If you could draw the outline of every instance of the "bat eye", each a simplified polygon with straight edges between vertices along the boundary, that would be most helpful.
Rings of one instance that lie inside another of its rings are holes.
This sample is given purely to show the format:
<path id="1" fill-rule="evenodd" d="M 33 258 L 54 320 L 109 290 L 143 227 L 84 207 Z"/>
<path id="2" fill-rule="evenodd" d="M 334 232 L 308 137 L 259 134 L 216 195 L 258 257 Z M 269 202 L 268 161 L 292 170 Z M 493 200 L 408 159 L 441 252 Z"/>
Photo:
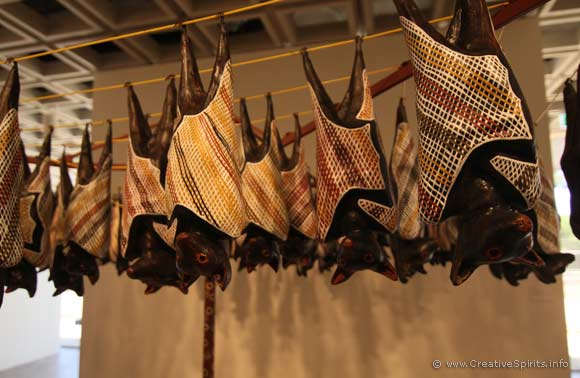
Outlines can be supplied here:
<path id="1" fill-rule="evenodd" d="M 353 245 L 353 243 L 351 239 L 347 238 L 346 238 L 341 242 L 343 243 L 341 243 L 343 247 L 351 248 Z"/>
<path id="2" fill-rule="evenodd" d="M 484 253 L 485 257 L 492 261 L 495 261 L 500 259 L 503 255 L 503 253 L 501 249 L 499 248 L 488 248 Z"/>
<path id="3" fill-rule="evenodd" d="M 265 249 L 262 249 L 261 254 L 264 257 L 269 257 L 270 253 L 269 254 L 269 250 Z"/>
<path id="4" fill-rule="evenodd" d="M 372 254 L 370 253 L 366 253 L 365 255 L 364 253 L 363 259 L 366 263 L 370 263 L 369 264 L 374 262 L 374 258 Z"/>
<path id="5" fill-rule="evenodd" d="M 204 253 L 199 253 L 195 255 L 195 257 L 196 261 L 200 264 L 207 264 L 209 260 L 208 255 Z"/>
<path id="6" fill-rule="evenodd" d="M 303 257 L 302 259 L 302 263 L 303 265 L 307 265 L 310 264 L 310 258 L 308 257 Z"/>

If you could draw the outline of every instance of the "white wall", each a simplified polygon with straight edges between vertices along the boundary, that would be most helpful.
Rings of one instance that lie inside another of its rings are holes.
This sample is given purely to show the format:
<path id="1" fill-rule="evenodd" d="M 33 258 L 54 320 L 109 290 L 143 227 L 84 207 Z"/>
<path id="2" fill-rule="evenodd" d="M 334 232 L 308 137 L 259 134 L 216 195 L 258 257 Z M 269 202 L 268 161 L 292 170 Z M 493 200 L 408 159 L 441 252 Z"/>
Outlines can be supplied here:
<path id="1" fill-rule="evenodd" d="M 52 297 L 54 290 L 53 284 L 48 281 L 48 271 L 38 274 L 38 285 L 37 292 L 34 298 L 29 298 L 27 292 L 22 289 L 4 296 L 4 302 L 0 311 L 0 371 L 9 368 L 49 356 L 58 352 L 59 346 L 59 331 L 60 299 Z"/>

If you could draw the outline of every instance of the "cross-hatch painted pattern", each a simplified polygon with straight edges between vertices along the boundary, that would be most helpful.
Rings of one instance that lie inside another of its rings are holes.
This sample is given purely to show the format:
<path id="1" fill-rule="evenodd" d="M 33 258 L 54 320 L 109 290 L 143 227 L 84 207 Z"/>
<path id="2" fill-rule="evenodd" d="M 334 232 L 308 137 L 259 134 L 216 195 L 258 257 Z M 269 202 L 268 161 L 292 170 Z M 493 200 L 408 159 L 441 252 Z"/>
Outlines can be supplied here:
<path id="1" fill-rule="evenodd" d="M 289 229 L 289 221 L 288 214 L 282 191 L 282 178 L 279 170 L 275 164 L 269 152 L 261 161 L 255 163 L 251 162 L 247 162 L 242 173 L 242 184 L 243 196 L 246 203 L 249 221 L 269 233 L 275 236 L 281 240 L 286 240 Z"/>
<path id="2" fill-rule="evenodd" d="M 543 251 L 547 253 L 556 253 L 560 252 L 559 237 L 560 226 L 558 213 L 556 209 L 553 186 L 552 182 L 543 166 L 540 171 L 541 175 L 542 186 L 541 194 L 534 208 L 537 218 L 537 236 L 538 242 Z"/>
<path id="3" fill-rule="evenodd" d="M 363 78 L 364 88 L 365 88 L 364 93 L 363 102 L 357 116 L 358 119 L 371 121 L 375 119 L 373 99 L 366 69 L 362 73 Z"/>
<path id="4" fill-rule="evenodd" d="M 66 212 L 66 228 L 68 233 L 67 240 L 74 242 L 90 254 L 98 258 L 105 258 L 108 254 L 110 231 L 110 223 L 111 195 L 110 190 L 112 159 L 110 155 L 106 160 L 99 174 L 92 181 L 85 185 L 77 185 L 72 192 L 69 205 Z"/>
<path id="5" fill-rule="evenodd" d="M 334 218 L 335 211 L 340 201 L 349 190 L 356 189 L 385 190 L 385 185 L 380 166 L 380 156 L 373 145 L 371 137 L 371 123 L 355 129 L 350 129 L 334 124 L 324 114 L 314 92 L 311 87 L 311 95 L 314 107 L 317 143 L 316 151 L 318 172 L 317 205 L 317 213 L 319 218 L 318 233 L 321 239 L 325 240 Z"/>
<path id="6" fill-rule="evenodd" d="M 317 218 L 312 194 L 310 186 L 307 167 L 305 161 L 303 148 L 300 147 L 298 164 L 291 170 L 282 172 L 283 189 L 285 200 L 289 213 L 290 225 L 305 236 L 311 239 L 317 238 Z"/>
<path id="7" fill-rule="evenodd" d="M 46 157 L 43 161 L 37 174 L 30 183 L 28 187 L 28 193 L 32 195 L 36 200 L 35 205 L 42 229 L 41 240 L 32 240 L 28 243 L 33 245 L 33 249 L 24 248 L 24 258 L 31 264 L 41 269 L 48 268 L 52 259 L 49 238 L 49 231 L 53 213 L 54 199 L 52 192 L 50 176 L 50 158 Z M 30 214 L 30 206 L 27 213 Z M 28 217 L 32 220 L 32 217 Z"/>
<path id="8" fill-rule="evenodd" d="M 138 156 L 134 151 L 130 140 L 128 149 L 127 166 L 123 195 L 123 205 L 121 247 L 121 255 L 125 256 L 129 242 L 131 227 L 136 217 L 146 216 L 165 217 L 167 212 L 166 201 L 166 195 L 160 181 L 160 170 L 152 163 L 150 159 Z M 173 245 L 173 235 L 170 235 L 167 226 L 159 227 L 160 235 L 164 241 L 170 240 L 169 245 Z"/>
<path id="9" fill-rule="evenodd" d="M 241 129 L 234 121 L 234 97 L 231 61 L 228 61 L 225 66 L 215 98 L 210 103 L 207 108 L 203 111 L 212 121 L 224 141 L 226 146 L 239 170 L 242 169 L 244 162 L 244 154 L 241 140 Z"/>
<path id="10" fill-rule="evenodd" d="M 539 167 L 537 163 L 529 163 L 499 155 L 491 159 L 491 165 L 515 187 L 526 201 L 529 208 L 532 208 L 536 203 L 541 191 L 541 183 L 539 171 Z"/>
<path id="11" fill-rule="evenodd" d="M 414 143 L 409 124 L 404 122 L 397 125 L 396 138 L 393 147 L 393 151 L 391 157 L 391 169 L 398 192 L 397 205 L 399 219 L 398 220 L 398 233 L 404 239 L 410 240 L 418 238 L 420 233 L 422 224 L 419 212 L 418 185 L 419 173 L 417 155 L 417 151 Z"/>
<path id="12" fill-rule="evenodd" d="M 397 214 L 397 207 L 390 207 L 380 203 L 365 199 L 359 199 L 357 202 L 360 208 L 382 225 L 390 232 L 394 232 L 397 228 L 398 215 Z"/>
<path id="13" fill-rule="evenodd" d="M 509 72 L 496 55 L 471 56 L 458 53 L 437 42 L 410 20 L 401 17 L 406 43 L 410 53 L 417 90 L 417 111 L 420 141 L 419 146 L 420 178 L 419 194 L 421 215 L 426 222 L 439 222 L 446 205 L 449 193 L 465 162 L 473 151 L 486 143 L 499 140 L 531 140 L 532 136 L 523 113 L 521 101 L 514 93 L 509 82 Z"/>
<path id="14" fill-rule="evenodd" d="M 224 142 L 228 139 L 220 133 L 233 124 L 231 109 L 226 104 L 223 80 L 214 99 L 205 110 L 195 115 L 185 115 L 175 131 L 169 151 L 165 186 L 168 214 L 172 214 L 175 207 L 180 204 L 217 229 L 234 238 L 240 236 L 248 222 L 241 191 L 241 178 L 236 160 L 232 156 L 230 147 Z M 231 143 L 241 147 L 240 134 L 236 132 Z"/>
<path id="15" fill-rule="evenodd" d="M 0 255 L 0 268 L 6 268 L 15 266 L 22 259 L 22 249 L 23 241 L 19 221 L 20 210 L 19 205 L 23 176 L 23 170 L 20 143 L 17 109 L 10 109 L 0 124 L 0 210 Z"/>

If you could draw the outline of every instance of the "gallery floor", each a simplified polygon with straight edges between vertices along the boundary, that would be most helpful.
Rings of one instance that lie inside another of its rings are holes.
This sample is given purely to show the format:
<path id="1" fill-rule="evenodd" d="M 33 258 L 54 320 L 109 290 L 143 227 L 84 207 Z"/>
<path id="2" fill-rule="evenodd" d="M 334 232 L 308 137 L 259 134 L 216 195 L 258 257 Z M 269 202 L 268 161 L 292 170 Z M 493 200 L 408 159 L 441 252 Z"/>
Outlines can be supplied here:
<path id="1" fill-rule="evenodd" d="M 79 362 L 80 350 L 77 348 L 61 348 L 59 353 L 37 361 L 0 372 L 0 378 L 78 378 L 79 372 Z"/>

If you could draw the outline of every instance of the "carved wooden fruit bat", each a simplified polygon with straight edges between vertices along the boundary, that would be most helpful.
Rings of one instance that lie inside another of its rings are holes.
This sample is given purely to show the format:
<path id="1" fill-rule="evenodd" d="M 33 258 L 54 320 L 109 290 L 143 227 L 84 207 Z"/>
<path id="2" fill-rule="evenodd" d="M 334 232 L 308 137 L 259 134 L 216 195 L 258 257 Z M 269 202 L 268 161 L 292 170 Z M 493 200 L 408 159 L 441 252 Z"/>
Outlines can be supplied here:
<path id="1" fill-rule="evenodd" d="M 317 214 L 319 219 L 318 234 L 323 243 L 338 239 L 337 250 L 337 258 L 338 266 L 332 278 L 332 284 L 338 284 L 345 281 L 358 271 L 366 269 L 372 270 L 393 280 L 397 279 L 396 272 L 378 241 L 378 233 L 393 232 L 396 228 L 396 210 L 393 205 L 392 196 L 388 183 L 388 171 L 374 115 L 373 104 L 362 52 L 362 39 L 357 37 L 354 63 L 348 90 L 339 106 L 334 106 L 314 68 L 306 50 L 303 50 L 303 60 L 306 76 L 311 88 L 316 124 L 318 177 L 317 184 Z"/>
<path id="2" fill-rule="evenodd" d="M 239 237 L 247 224 L 247 218 L 242 197 L 240 172 L 243 162 L 243 152 L 241 148 L 241 134 L 233 119 L 233 100 L 232 72 L 227 35 L 223 19 L 220 23 L 220 35 L 216 59 L 208 91 L 204 90 L 190 40 L 185 30 L 182 35 L 181 48 L 181 73 L 178 97 L 178 118 L 168 153 L 165 180 L 165 191 L 168 199 L 170 224 L 176 221 L 176 232 L 175 243 L 178 273 L 183 276 L 195 277 L 204 276 L 215 280 L 223 291 L 229 283 L 231 276 L 231 268 L 228 256 L 227 247 L 231 239 Z"/>
<path id="3" fill-rule="evenodd" d="M 167 227 L 166 204 L 165 192 L 162 184 L 165 176 L 168 151 L 176 115 L 177 99 L 174 80 L 171 76 L 168 83 L 160 122 L 154 130 L 149 125 L 133 87 L 128 86 L 128 98 L 130 141 L 128 151 L 128 161 L 123 194 L 122 232 L 120 257 L 129 263 L 127 274 L 130 278 L 139 280 L 146 284 L 145 294 L 154 293 L 164 286 L 173 286 L 185 293 L 197 277 L 179 277 L 176 267 L 175 250 L 173 246 L 176 229 Z"/>
<path id="4" fill-rule="evenodd" d="M 274 138 L 272 137 L 275 120 L 271 96 L 267 95 L 267 111 L 262 143 L 258 144 L 253 131 L 245 100 L 240 100 L 240 115 L 244 149 L 246 161 L 242 173 L 242 191 L 247 208 L 249 224 L 245 231 L 246 236 L 242 244 L 237 250 L 240 261 L 240 269 L 246 268 L 249 273 L 259 266 L 266 264 L 270 265 L 274 271 L 278 271 L 280 254 L 279 245 L 287 239 L 289 228 L 289 221 L 286 203 L 284 199 L 282 177 L 278 166 L 281 156 Z"/>
<path id="5" fill-rule="evenodd" d="M 79 296 L 83 296 L 84 292 L 83 274 L 77 271 L 69 272 L 67 266 L 76 264 L 70 264 L 66 262 L 68 258 L 75 258 L 75 256 L 65 256 L 64 250 L 67 243 L 66 234 L 66 210 L 70 201 L 70 196 L 73 190 L 73 185 L 69 177 L 65 150 L 63 152 L 60 163 L 60 182 L 57 188 L 56 197 L 56 206 L 53 215 L 50 228 L 50 245 L 53 255 L 50 267 L 50 273 L 49 280 L 53 282 L 55 289 L 53 296 L 56 296 L 67 290 L 72 290 Z"/>
<path id="6" fill-rule="evenodd" d="M 458 216 L 459 233 L 452 263 L 451 280 L 455 286 L 465 282 L 477 267 L 483 264 L 500 263 L 520 258 L 532 249 L 533 221 L 524 213 L 534 206 L 540 193 L 540 178 L 533 136 L 532 119 L 524 97 L 511 68 L 497 41 L 485 0 L 458 0 L 447 38 L 443 37 L 425 19 L 412 0 L 395 0 L 411 57 L 417 89 L 417 112 L 419 124 L 419 140 L 421 177 L 419 189 L 422 218 L 429 223 L 437 223 L 451 216 Z"/>
<path id="7" fill-rule="evenodd" d="M 310 183 L 310 178 L 305 159 L 305 153 L 301 143 L 299 115 L 294 113 L 294 142 L 291 156 L 287 156 L 277 128 L 273 129 L 271 144 L 277 147 L 279 157 L 284 197 L 288 211 L 290 226 L 287 241 L 280 243 L 280 250 L 282 258 L 282 265 L 285 269 L 291 265 L 295 265 L 298 276 L 306 276 L 307 271 L 312 268 L 315 261 L 318 246 L 317 233 L 317 221 L 314 199 Z"/>

